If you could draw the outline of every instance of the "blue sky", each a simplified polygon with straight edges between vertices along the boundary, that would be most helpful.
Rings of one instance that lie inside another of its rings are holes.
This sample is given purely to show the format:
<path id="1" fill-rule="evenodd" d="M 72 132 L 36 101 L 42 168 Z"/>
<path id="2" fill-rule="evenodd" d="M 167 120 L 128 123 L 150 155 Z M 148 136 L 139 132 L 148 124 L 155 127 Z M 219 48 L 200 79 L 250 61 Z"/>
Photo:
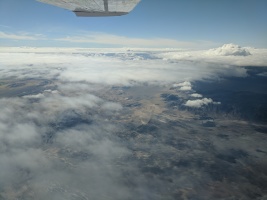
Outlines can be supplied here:
<path id="1" fill-rule="evenodd" d="M 86 47 L 165 47 L 188 48 L 205 48 L 216 47 L 226 43 L 234 43 L 243 46 L 251 46 L 259 48 L 267 48 L 267 0 L 170 0 L 142 0 L 138 6 L 128 15 L 117 17 L 91 18 L 81 18 L 77 17 L 70 11 L 38 2 L 34 0 L 0 0 L 0 46 L 35 46 Z"/>

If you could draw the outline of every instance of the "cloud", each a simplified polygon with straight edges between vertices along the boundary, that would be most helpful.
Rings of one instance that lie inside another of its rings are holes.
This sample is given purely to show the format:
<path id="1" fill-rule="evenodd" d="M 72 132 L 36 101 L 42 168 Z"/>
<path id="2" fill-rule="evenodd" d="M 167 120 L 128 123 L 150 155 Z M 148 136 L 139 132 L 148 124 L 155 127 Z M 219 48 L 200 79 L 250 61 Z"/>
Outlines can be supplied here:
<path id="1" fill-rule="evenodd" d="M 220 104 L 220 102 L 213 102 L 213 100 L 209 98 L 204 98 L 202 99 L 192 100 L 188 100 L 185 104 L 185 106 L 190 107 L 199 108 L 206 105 L 214 103 L 212 104 Z"/>
<path id="2" fill-rule="evenodd" d="M 174 89 L 175 88 L 179 88 L 179 90 L 184 91 L 188 91 L 192 90 L 192 84 L 188 81 L 186 81 L 181 83 L 175 84 L 173 84 Z"/>
<path id="3" fill-rule="evenodd" d="M 23 109 L 23 106 L 29 106 L 24 99 L 14 98 L 7 99 L 1 98 L 0 101 L 0 105 L 2 108 L 0 116 L 0 166 L 1 170 L 0 175 L 0 187 L 4 188 L 21 181 L 25 181 L 28 177 L 27 175 L 27 171 L 34 173 L 42 171 L 42 166 L 46 166 L 47 161 L 43 151 L 38 148 L 42 143 L 42 134 L 39 128 L 34 122 L 30 120 L 25 116 L 26 110 Z"/>
<path id="4" fill-rule="evenodd" d="M 10 28 L 10 26 L 5 26 L 7 25 L 0 24 L 0 27 L 6 28 Z"/>
<path id="5" fill-rule="evenodd" d="M 234 76 L 243 77 L 247 76 L 246 69 L 241 67 L 233 67 L 228 65 L 229 62 L 234 65 L 238 62 L 247 64 L 252 63 L 257 66 L 257 62 L 263 63 L 265 57 L 261 54 L 254 53 L 256 62 L 253 62 L 253 57 L 248 61 L 243 59 L 248 57 L 238 57 L 234 56 L 233 62 L 230 62 L 229 57 L 223 56 L 207 56 L 206 52 L 192 51 L 193 52 L 181 51 L 171 51 L 167 49 L 151 50 L 133 49 L 129 52 L 128 49 L 104 49 L 50 48 L 0 48 L 0 64 L 1 72 L 0 76 L 5 78 L 15 76 L 21 78 L 56 78 L 62 81 L 69 82 L 67 81 L 78 82 L 84 81 L 92 83 L 97 83 L 113 85 L 128 85 L 144 83 L 146 82 L 158 84 L 170 83 L 208 79 L 218 78 L 220 76 Z M 184 91 L 192 89 L 190 85 L 178 86 Z M 180 57 L 186 54 L 186 57 Z M 191 54 L 196 56 L 187 56 Z M 17 65 L 21 66 L 18 69 Z M 258 52 L 262 52 L 260 49 Z"/>
<path id="6" fill-rule="evenodd" d="M 15 34 L 2 32 L 0 30 L 0 39 L 5 39 L 20 40 L 37 40 L 44 39 L 44 36 L 40 34 L 36 34 L 22 33 L 24 32 Z"/>
<path id="7" fill-rule="evenodd" d="M 203 96 L 203 95 L 196 93 L 194 93 L 189 96 L 197 98 L 202 98 Z"/>
<path id="8" fill-rule="evenodd" d="M 100 107 L 103 108 L 105 110 L 114 111 L 118 111 L 122 109 L 122 106 L 120 104 L 111 102 L 107 102 L 105 103 Z"/>
<path id="9" fill-rule="evenodd" d="M 259 73 L 258 76 L 262 76 L 267 77 L 267 72 L 261 72 L 263 73 Z"/>
<path id="10" fill-rule="evenodd" d="M 185 82 L 173 84 L 173 87 L 180 87 L 187 86 L 191 86 L 191 83 L 188 81 L 183 81 Z"/>
<path id="11" fill-rule="evenodd" d="M 36 95 L 26 95 L 20 98 L 0 98 L 0 105 L 2 109 L 0 115 L 0 176 L 1 198 L 9 199 L 10 197 L 19 198 L 26 195 L 27 198 L 33 197 L 37 199 L 58 199 L 89 198 L 89 196 L 95 199 L 103 198 L 109 195 L 114 199 L 126 199 L 134 195 L 130 189 L 123 182 L 124 179 L 123 174 L 120 170 L 126 171 L 131 170 L 131 166 L 118 167 L 118 158 L 123 162 L 123 158 L 130 155 L 129 151 L 117 138 L 114 134 L 119 128 L 105 119 L 106 112 L 113 116 L 123 108 L 119 103 L 110 102 L 88 93 L 87 89 L 92 86 L 84 83 L 64 84 L 56 90 L 46 89 Z M 120 193 L 114 192 L 119 190 L 122 191 Z M 70 92 L 75 90 L 75 94 Z M 101 117 L 98 116 L 101 111 Z"/>
<path id="12" fill-rule="evenodd" d="M 71 43 L 87 43 L 100 44 L 111 45 L 127 47 L 147 47 L 145 48 L 154 47 L 161 47 L 165 48 L 169 47 L 176 48 L 195 48 L 201 46 L 211 46 L 212 43 L 208 41 L 197 41 L 193 42 L 185 41 L 179 41 L 174 39 L 160 38 L 147 39 L 145 38 L 134 38 L 128 37 L 109 34 L 103 33 L 99 33 L 89 32 L 83 34 L 79 36 L 67 36 L 62 38 L 58 38 L 54 40 L 61 41 Z"/>
<path id="13" fill-rule="evenodd" d="M 1 77 L 7 77 L 16 76 L 20 78 L 28 78 L 32 77 L 39 78 L 50 78 L 55 77 L 63 81 L 70 81 L 75 82 L 84 81 L 92 83 L 98 83 L 114 85 L 129 85 L 137 83 L 151 82 L 158 83 L 182 81 L 185 79 L 195 79 L 201 77 L 209 76 L 211 71 L 196 69 L 195 66 L 185 63 L 178 64 L 158 59 L 128 59 L 128 52 L 118 53 L 114 52 L 112 58 L 109 53 L 95 53 L 91 56 L 90 52 L 88 53 L 85 52 L 78 53 L 65 53 L 55 52 L 32 54 L 34 53 L 2 53 L 0 57 L 5 59 L 0 60 L 3 64 Z M 133 57 L 138 56 L 138 52 L 132 54 Z M 16 68 L 19 63 L 20 68 Z M 193 71 L 198 71 L 197 73 L 193 73 Z M 15 57 L 17 59 L 11 59 Z"/>
<path id="14" fill-rule="evenodd" d="M 247 56 L 251 55 L 251 54 L 248 49 L 240 47 L 240 46 L 233 44 L 224 44 L 223 46 L 218 48 L 209 50 L 208 53 L 212 54 L 213 52 L 215 55 L 226 56 Z"/>
<path id="15" fill-rule="evenodd" d="M 161 58 L 167 60 L 174 62 L 180 62 L 182 61 L 193 62 L 196 64 L 206 63 L 207 64 L 218 64 L 234 66 L 266 66 L 267 60 L 266 53 L 267 55 L 267 49 L 257 49 L 249 47 L 245 48 L 241 48 L 233 46 L 234 48 L 228 47 L 232 45 L 224 45 L 223 48 L 213 49 L 207 50 L 185 51 L 180 51 L 164 52 L 157 55 Z M 233 54 L 247 54 L 246 56 L 237 56 Z M 251 55 L 248 54 L 249 52 Z"/>
<path id="16" fill-rule="evenodd" d="M 46 97 L 43 95 L 45 94 L 38 93 L 40 94 L 32 95 L 28 95 L 22 96 L 25 98 L 32 98 L 37 99 Z"/>
<path id="17" fill-rule="evenodd" d="M 64 32 L 61 37 L 50 37 L 52 36 L 42 34 L 25 32 L 8 32 L 0 31 L 0 39 L 10 40 L 14 40 L 27 41 L 28 43 L 24 43 L 26 47 L 29 42 L 29 41 L 33 40 L 35 45 L 42 47 L 43 46 L 47 46 L 47 44 L 57 47 L 62 46 L 66 47 L 81 46 L 85 47 L 87 46 L 92 47 L 90 46 L 115 47 L 122 47 L 151 48 L 162 48 L 197 49 L 214 47 L 217 44 L 211 41 L 200 40 L 194 41 L 186 41 L 168 38 L 140 38 L 125 36 L 111 34 L 107 33 L 99 32 L 91 32 L 77 31 L 71 35 L 67 35 L 66 36 Z M 9 46 L 14 46 L 14 43 L 9 41 Z M 1 26 L 5 28 L 5 26 Z"/>
<path id="18" fill-rule="evenodd" d="M 182 91 L 188 91 L 192 89 L 191 86 L 183 86 L 179 89 Z"/>
<path id="19" fill-rule="evenodd" d="M 147 49 L 113 49 L 49 48 L 0 48 L 0 72 L 2 95 L 10 95 L 10 98 L 0 98 L 0 199 L 90 199 L 157 199 L 176 198 L 178 193 L 169 193 L 185 186 L 199 188 L 199 183 L 212 180 L 206 172 L 196 181 L 195 177 L 188 176 L 192 170 L 200 170 L 187 165 L 193 161 L 192 166 L 198 166 L 207 147 L 206 141 L 196 140 L 184 136 L 188 126 L 192 132 L 195 126 L 187 125 L 183 126 L 183 122 L 174 128 L 176 122 L 171 125 L 165 122 L 170 118 L 177 120 L 177 115 L 168 116 L 167 107 L 160 107 L 158 100 L 151 105 L 150 95 L 154 95 L 153 87 L 158 86 L 163 89 L 172 87 L 178 89 L 172 91 L 182 94 L 183 98 L 191 98 L 184 104 L 189 107 L 199 108 L 208 104 L 220 104 L 193 91 L 194 81 L 231 76 L 246 76 L 246 70 L 241 67 L 236 67 L 225 65 L 229 60 L 211 64 L 205 56 L 194 61 L 168 59 L 168 54 L 188 54 L 207 55 L 193 52 Z M 136 99 L 130 92 L 139 94 L 138 89 L 142 88 L 145 84 L 149 88 L 141 95 L 148 100 L 138 96 L 136 101 L 140 101 L 140 107 L 132 109 L 126 105 Z M 120 89 L 129 92 L 126 100 L 124 93 L 116 94 Z M 149 118 L 144 124 L 137 122 L 136 118 L 140 119 Z M 159 124 L 153 124 L 157 117 L 163 117 Z M 173 102 L 175 107 L 180 97 L 175 97 Z M 188 117 L 184 110 L 182 119 Z M 201 154 L 192 154 L 194 149 Z M 185 93 L 180 90 L 190 90 Z M 8 93 L 14 90 L 18 93 Z M 20 82 L 25 84 L 22 88 Z M 167 135 L 164 130 L 168 130 Z"/>

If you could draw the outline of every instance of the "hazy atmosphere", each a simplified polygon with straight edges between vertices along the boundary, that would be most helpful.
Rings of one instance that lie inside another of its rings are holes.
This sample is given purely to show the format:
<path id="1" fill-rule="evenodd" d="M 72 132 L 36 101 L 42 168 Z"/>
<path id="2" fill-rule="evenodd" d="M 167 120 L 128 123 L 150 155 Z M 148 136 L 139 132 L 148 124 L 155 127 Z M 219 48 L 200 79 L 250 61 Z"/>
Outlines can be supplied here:
<path id="1" fill-rule="evenodd" d="M 32 0 L 0 0 L 0 199 L 77 200 L 147 200 L 167 200 L 250 199 L 263 200 L 267 198 L 267 101 L 267 80 L 266 1 L 256 1 L 242 0 L 217 2 L 207 0 L 201 1 L 162 1 L 142 0 L 130 14 L 121 17 L 87 18 L 78 18 L 70 11 Z"/>
<path id="2" fill-rule="evenodd" d="M 75 16 L 71 11 L 43 3 L 33 0 L 0 0 L 0 42 L 1 46 L 26 46 L 39 47 L 43 46 L 48 47 L 124 47 L 163 47 L 195 49 L 204 49 L 215 48 L 227 43 L 234 43 L 243 46 L 249 46 L 259 48 L 267 48 L 267 43 L 266 39 L 267 31 L 266 18 L 267 20 L 266 5 L 266 0 L 226 0 L 222 1 L 204 0 L 191 0 L 187 1 L 183 0 L 170 0 L 166 1 L 158 0 L 142 0 L 130 14 L 120 17 L 80 18 Z"/>

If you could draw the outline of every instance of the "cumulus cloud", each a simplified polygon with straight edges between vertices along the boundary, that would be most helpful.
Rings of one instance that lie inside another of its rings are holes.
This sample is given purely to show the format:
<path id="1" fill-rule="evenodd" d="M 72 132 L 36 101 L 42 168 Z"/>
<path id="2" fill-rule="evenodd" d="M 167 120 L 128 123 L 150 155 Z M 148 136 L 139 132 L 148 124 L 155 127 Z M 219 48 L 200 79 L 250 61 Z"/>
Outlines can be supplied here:
<path id="1" fill-rule="evenodd" d="M 215 104 L 220 104 L 220 102 L 214 102 L 212 99 L 208 98 L 204 98 L 202 99 L 192 100 L 188 100 L 185 104 L 185 106 L 190 107 L 199 108 L 205 105 L 212 104 L 212 103 Z"/>
<path id="2" fill-rule="evenodd" d="M 203 96 L 202 95 L 197 93 L 194 93 L 189 96 L 197 98 L 202 98 Z"/>
<path id="3" fill-rule="evenodd" d="M 183 81 L 185 82 L 173 84 L 174 89 L 175 88 L 179 88 L 179 90 L 184 91 L 190 91 L 192 88 L 192 84 L 188 81 Z"/>
<path id="4" fill-rule="evenodd" d="M 240 47 L 239 45 L 231 44 L 224 44 L 223 46 L 218 48 L 209 50 L 208 53 L 212 54 L 213 52 L 215 55 L 226 56 L 247 56 L 251 55 L 251 54 L 248 49 Z"/>
<path id="5" fill-rule="evenodd" d="M 188 91 L 192 89 L 191 86 L 183 86 L 179 89 L 182 91 Z"/>

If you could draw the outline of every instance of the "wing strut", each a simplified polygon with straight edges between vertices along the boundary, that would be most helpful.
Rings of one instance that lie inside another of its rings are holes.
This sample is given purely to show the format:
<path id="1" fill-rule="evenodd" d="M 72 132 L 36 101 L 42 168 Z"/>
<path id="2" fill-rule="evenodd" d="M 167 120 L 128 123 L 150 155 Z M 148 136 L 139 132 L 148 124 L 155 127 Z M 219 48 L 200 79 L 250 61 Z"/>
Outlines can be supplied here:
<path id="1" fill-rule="evenodd" d="M 104 6 L 105 12 L 108 12 L 108 0 L 104 0 Z"/>

